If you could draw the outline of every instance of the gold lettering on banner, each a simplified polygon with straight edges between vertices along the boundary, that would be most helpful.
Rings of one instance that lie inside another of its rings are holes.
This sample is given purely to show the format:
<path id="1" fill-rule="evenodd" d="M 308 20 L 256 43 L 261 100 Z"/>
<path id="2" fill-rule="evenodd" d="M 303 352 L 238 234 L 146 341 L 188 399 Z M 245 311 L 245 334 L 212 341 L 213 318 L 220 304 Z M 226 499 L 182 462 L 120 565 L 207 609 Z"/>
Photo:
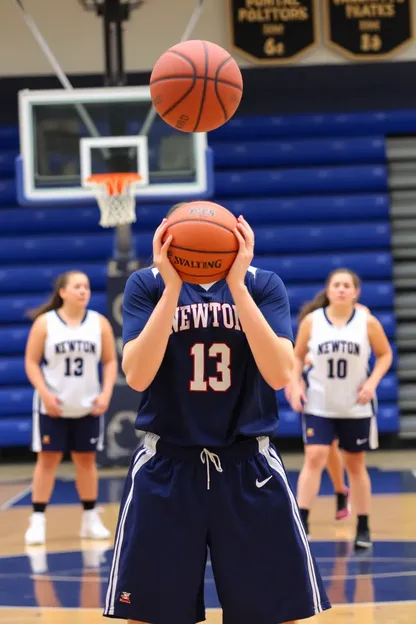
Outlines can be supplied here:
<path id="1" fill-rule="evenodd" d="M 413 16 L 416 0 L 324 0 L 326 5 L 324 14 L 325 36 L 327 44 L 342 52 L 346 57 L 362 60 L 371 60 L 391 58 L 412 41 L 414 37 Z"/>
<path id="2" fill-rule="evenodd" d="M 310 49 L 317 45 L 316 29 L 317 7 L 322 0 L 228 0 L 229 6 L 231 34 L 232 44 L 242 55 L 259 64 L 276 64 L 284 62 L 291 62 Z"/>

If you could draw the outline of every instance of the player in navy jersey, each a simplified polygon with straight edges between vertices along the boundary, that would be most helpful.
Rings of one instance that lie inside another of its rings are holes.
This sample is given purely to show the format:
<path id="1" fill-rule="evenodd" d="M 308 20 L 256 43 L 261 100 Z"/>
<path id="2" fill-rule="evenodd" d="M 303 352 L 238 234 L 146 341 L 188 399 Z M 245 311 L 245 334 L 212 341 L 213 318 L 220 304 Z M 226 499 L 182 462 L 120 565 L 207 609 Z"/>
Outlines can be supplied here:
<path id="1" fill-rule="evenodd" d="M 276 434 L 278 419 L 275 391 L 285 386 L 290 378 L 294 359 L 289 305 L 284 285 L 276 274 L 251 267 L 255 235 L 243 217 L 239 217 L 236 232 L 240 250 L 226 279 L 207 286 L 183 283 L 167 257 L 172 236 L 161 242 L 167 227 L 165 219 L 156 231 L 153 243 L 154 267 L 133 273 L 126 285 L 123 304 L 123 368 L 129 386 L 143 393 L 136 423 L 137 428 L 147 432 L 143 446 L 134 454 L 122 497 L 104 615 L 129 620 L 130 624 L 191 624 L 205 619 L 204 578 L 208 549 L 225 624 L 278 624 L 308 618 L 330 607 L 304 531 L 299 512 L 280 457 L 268 439 Z"/>

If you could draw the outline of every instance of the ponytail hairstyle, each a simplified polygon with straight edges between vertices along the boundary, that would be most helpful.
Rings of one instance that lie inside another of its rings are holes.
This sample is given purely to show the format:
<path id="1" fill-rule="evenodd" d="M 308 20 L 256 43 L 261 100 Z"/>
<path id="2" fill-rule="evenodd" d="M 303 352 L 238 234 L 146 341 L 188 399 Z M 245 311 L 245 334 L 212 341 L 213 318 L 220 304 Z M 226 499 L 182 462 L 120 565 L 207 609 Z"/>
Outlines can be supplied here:
<path id="1" fill-rule="evenodd" d="M 361 281 L 358 275 L 350 269 L 344 268 L 337 268 L 330 272 L 325 282 L 325 288 L 317 293 L 313 300 L 305 303 L 301 308 L 298 317 L 299 322 L 303 320 L 310 313 L 318 309 L 327 307 L 330 303 L 327 293 L 327 289 L 333 277 L 340 273 L 345 273 L 351 276 L 355 288 L 359 289 L 361 285 Z"/>
<path id="2" fill-rule="evenodd" d="M 56 278 L 53 291 L 50 297 L 47 301 L 36 308 L 32 309 L 27 312 L 26 316 L 32 320 L 36 319 L 44 313 L 61 308 L 63 304 L 63 300 L 60 294 L 60 290 L 66 287 L 71 276 L 79 274 L 84 275 L 81 271 L 72 270 L 61 274 Z"/>

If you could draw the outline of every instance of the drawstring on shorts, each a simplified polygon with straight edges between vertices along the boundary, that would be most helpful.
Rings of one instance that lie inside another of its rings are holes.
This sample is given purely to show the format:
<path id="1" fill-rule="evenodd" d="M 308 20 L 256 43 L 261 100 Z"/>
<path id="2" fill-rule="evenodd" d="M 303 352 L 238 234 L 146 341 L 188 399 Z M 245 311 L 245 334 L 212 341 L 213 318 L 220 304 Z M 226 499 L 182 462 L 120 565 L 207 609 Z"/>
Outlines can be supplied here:
<path id="1" fill-rule="evenodd" d="M 210 463 L 211 461 L 218 473 L 223 471 L 220 459 L 218 455 L 209 451 L 208 449 L 204 448 L 200 454 L 201 463 L 206 464 L 207 472 L 207 490 L 210 490 Z"/>

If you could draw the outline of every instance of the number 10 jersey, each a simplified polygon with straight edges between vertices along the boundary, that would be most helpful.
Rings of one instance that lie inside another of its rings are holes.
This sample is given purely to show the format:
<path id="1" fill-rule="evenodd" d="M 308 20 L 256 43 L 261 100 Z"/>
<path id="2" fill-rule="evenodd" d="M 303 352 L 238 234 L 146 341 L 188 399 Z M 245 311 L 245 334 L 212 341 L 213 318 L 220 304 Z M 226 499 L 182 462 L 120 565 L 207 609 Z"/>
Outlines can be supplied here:
<path id="1" fill-rule="evenodd" d="M 333 418 L 365 418 L 373 415 L 373 407 L 371 403 L 361 405 L 356 402 L 360 386 L 367 380 L 369 373 L 369 360 L 371 353 L 367 327 L 368 313 L 365 309 L 355 309 L 349 321 L 343 327 L 336 327 L 329 320 L 323 307 L 311 313 L 312 322 L 310 339 L 308 345 L 311 366 L 306 369 L 305 374 L 307 386 L 305 412 L 314 415 Z"/>

